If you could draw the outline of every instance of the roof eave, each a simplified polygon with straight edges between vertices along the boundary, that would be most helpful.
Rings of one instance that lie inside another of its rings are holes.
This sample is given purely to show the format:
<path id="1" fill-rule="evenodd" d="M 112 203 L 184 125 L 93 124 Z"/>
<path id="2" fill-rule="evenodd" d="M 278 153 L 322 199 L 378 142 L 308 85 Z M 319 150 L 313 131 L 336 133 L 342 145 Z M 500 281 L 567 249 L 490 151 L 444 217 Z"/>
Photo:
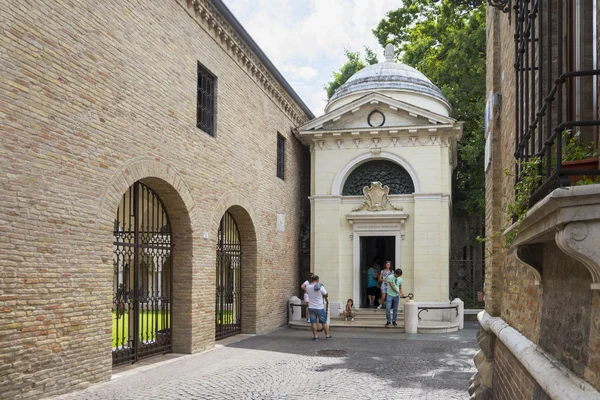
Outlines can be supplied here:
<path id="1" fill-rule="evenodd" d="M 227 20 L 249 47 L 257 56 L 277 81 L 299 106 L 310 119 L 314 119 L 315 117 L 311 110 L 306 105 L 277 69 L 239 22 L 227 7 L 221 0 L 210 0 L 223 17 Z"/>

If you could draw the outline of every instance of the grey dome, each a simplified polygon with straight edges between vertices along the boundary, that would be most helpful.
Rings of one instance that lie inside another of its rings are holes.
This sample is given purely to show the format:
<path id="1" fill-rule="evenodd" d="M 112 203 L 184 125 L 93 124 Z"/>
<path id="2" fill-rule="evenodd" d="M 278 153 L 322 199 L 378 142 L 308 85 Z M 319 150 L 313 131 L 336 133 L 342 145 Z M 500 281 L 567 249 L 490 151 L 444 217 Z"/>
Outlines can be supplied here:
<path id="1" fill-rule="evenodd" d="M 440 101 L 450 109 L 451 107 L 448 101 L 442 94 L 439 88 L 432 83 L 426 76 L 414 68 L 400 63 L 396 63 L 388 59 L 383 62 L 365 67 L 357 72 L 338 88 L 330 100 L 328 104 L 347 96 L 357 92 L 367 92 L 383 90 L 392 90 L 412 92 L 428 95 Z"/>

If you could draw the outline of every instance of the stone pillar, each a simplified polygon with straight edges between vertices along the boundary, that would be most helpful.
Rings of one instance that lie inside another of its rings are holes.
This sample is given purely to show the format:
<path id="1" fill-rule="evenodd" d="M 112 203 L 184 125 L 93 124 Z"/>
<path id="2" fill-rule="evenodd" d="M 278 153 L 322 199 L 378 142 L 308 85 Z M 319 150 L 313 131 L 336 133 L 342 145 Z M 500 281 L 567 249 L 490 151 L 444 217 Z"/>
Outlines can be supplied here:
<path id="1" fill-rule="evenodd" d="M 416 334 L 418 331 L 418 306 L 416 302 L 410 299 L 404 306 L 404 324 L 405 324 L 404 328 L 406 333 L 412 334 Z"/>
<path id="2" fill-rule="evenodd" d="M 289 321 L 297 321 L 302 319 L 301 303 L 301 299 L 295 296 L 291 296 L 288 300 L 289 314 Z"/>
<path id="3" fill-rule="evenodd" d="M 459 325 L 458 329 L 461 330 L 464 328 L 464 302 L 458 298 L 456 298 L 450 303 L 453 305 L 457 305 L 458 307 L 458 316 L 456 316 L 456 312 L 452 317 L 454 317 L 451 319 L 458 319 Z"/>

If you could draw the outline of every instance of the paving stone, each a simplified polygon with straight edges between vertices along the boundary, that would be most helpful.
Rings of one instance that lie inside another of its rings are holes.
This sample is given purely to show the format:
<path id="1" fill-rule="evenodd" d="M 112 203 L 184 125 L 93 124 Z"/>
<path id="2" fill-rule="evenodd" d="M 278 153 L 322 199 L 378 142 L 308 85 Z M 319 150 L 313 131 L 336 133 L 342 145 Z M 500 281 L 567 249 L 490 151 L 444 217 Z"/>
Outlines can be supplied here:
<path id="1" fill-rule="evenodd" d="M 476 330 L 474 325 L 460 332 L 446 335 L 436 335 L 435 340 L 425 335 L 400 336 L 383 332 L 334 332 L 335 340 L 313 342 L 306 332 L 283 328 L 266 335 L 252 337 L 236 343 L 230 343 L 205 353 L 183 357 L 164 363 L 158 362 L 153 369 L 144 368 L 140 373 L 133 370 L 112 381 L 61 397 L 60 400 L 101 399 L 162 399 L 166 398 L 185 399 L 353 399 L 379 399 L 443 400 L 468 399 L 468 382 L 475 369 L 472 359 L 477 349 Z M 336 357 L 323 357 L 320 353 L 341 355 Z"/>

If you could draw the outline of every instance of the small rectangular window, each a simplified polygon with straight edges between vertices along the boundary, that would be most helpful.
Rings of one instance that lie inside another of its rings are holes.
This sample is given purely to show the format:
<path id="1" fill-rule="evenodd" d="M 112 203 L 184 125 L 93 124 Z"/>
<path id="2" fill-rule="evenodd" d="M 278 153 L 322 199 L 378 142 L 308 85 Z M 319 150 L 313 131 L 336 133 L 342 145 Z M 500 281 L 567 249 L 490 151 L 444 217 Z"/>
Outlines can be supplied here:
<path id="1" fill-rule="evenodd" d="M 197 127 L 201 129 L 210 135 L 215 137 L 215 89 L 216 77 L 212 74 L 199 63 L 197 64 L 197 75 L 198 79 L 197 88 Z"/>
<path id="2" fill-rule="evenodd" d="M 285 139 L 282 135 L 278 133 L 277 136 L 277 177 L 284 179 L 285 175 Z"/>

